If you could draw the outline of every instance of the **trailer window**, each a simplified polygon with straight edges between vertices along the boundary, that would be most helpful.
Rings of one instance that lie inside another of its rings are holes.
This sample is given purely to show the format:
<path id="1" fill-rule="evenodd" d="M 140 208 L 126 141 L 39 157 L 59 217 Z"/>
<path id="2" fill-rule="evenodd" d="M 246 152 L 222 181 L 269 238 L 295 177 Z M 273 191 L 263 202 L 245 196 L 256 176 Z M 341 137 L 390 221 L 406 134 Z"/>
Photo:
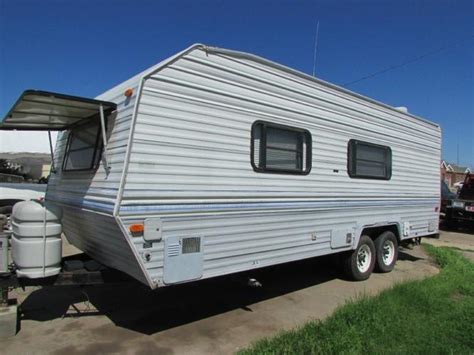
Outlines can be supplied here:
<path id="1" fill-rule="evenodd" d="M 355 178 L 377 179 L 388 180 L 391 178 L 391 163 L 392 165 L 391 151 L 390 147 L 356 140 L 350 140 L 348 146 L 348 172 L 350 177 Z"/>
<path id="2" fill-rule="evenodd" d="M 63 170 L 66 171 L 91 170 L 97 168 L 100 160 L 102 145 L 100 138 L 100 124 L 99 120 L 94 120 L 93 122 L 73 128 L 69 133 L 65 156 L 63 163 Z"/>
<path id="3" fill-rule="evenodd" d="M 311 169 L 311 135 L 309 131 L 302 129 L 258 121 L 253 124 L 252 129 L 251 156 L 251 163 L 255 171 L 260 172 L 265 172 L 289 174 L 308 174 Z"/>

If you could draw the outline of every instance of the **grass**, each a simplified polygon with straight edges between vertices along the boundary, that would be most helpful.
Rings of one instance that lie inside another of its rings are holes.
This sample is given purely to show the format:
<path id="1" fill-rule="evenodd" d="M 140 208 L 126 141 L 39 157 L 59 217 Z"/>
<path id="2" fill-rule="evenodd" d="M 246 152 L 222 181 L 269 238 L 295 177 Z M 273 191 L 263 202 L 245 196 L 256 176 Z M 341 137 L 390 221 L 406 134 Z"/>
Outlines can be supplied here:
<path id="1" fill-rule="evenodd" d="M 240 354 L 280 354 L 284 353 L 299 354 L 370 354 L 374 353 L 395 354 L 437 354 L 441 353 L 474 354 L 474 265 L 453 249 L 428 245 L 423 246 L 433 256 L 442 269 L 436 276 L 419 281 L 413 281 L 397 285 L 375 297 L 366 297 L 345 305 L 324 321 L 312 321 L 297 329 L 282 333 L 275 337 L 261 340 Z"/>

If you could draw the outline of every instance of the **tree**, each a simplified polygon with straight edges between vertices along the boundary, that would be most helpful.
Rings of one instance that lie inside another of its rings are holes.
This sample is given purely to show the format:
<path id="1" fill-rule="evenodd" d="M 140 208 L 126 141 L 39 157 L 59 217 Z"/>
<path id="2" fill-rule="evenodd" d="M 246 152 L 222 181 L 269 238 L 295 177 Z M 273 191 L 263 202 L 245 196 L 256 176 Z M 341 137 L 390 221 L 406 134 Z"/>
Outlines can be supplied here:
<path id="1" fill-rule="evenodd" d="M 5 159 L 0 159 L 0 173 L 21 176 L 26 179 L 28 179 L 32 177 L 28 174 L 22 172 L 22 168 L 20 167 L 13 167 L 12 163 L 9 160 Z"/>

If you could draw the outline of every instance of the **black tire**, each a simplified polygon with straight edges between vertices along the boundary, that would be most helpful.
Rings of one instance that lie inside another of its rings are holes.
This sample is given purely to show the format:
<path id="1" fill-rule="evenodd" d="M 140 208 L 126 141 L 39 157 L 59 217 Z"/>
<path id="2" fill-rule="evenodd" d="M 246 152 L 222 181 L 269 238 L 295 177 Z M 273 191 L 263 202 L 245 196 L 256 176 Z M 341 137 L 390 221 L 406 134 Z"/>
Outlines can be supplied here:
<path id="1" fill-rule="evenodd" d="M 457 227 L 455 222 L 451 216 L 451 214 L 446 214 L 446 216 L 444 222 L 444 228 L 448 230 L 454 230 L 458 229 L 455 227 Z"/>
<path id="2" fill-rule="evenodd" d="M 360 239 L 358 245 L 356 249 L 346 254 L 343 259 L 343 266 L 345 274 L 351 279 L 356 281 L 360 281 L 368 279 L 373 271 L 375 264 L 376 254 L 375 250 L 375 246 L 371 238 L 363 234 Z M 370 259 L 368 260 L 369 264 L 366 264 L 365 259 L 363 254 L 369 252 L 370 255 L 364 255 Z"/>
<path id="3" fill-rule="evenodd" d="M 9 215 L 11 215 L 13 207 L 14 206 L 3 206 L 1 207 L 0 208 L 0 214 Z"/>
<path id="4" fill-rule="evenodd" d="M 398 257 L 398 241 L 394 233 L 390 231 L 385 231 L 376 238 L 375 241 L 376 256 L 375 269 L 378 272 L 383 273 L 387 273 L 393 270 L 397 261 Z"/>

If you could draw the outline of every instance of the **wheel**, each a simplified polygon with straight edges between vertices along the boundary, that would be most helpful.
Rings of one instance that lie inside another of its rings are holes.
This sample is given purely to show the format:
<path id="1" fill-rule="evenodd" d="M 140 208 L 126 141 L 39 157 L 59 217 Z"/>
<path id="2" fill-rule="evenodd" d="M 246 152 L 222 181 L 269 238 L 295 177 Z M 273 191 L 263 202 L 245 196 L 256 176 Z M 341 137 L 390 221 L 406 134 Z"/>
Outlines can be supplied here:
<path id="1" fill-rule="evenodd" d="M 455 230 L 456 228 L 456 224 L 452 217 L 451 218 L 451 213 L 447 213 L 445 217 L 444 223 L 444 227 L 448 230 Z"/>
<path id="2" fill-rule="evenodd" d="M 360 239 L 359 243 L 356 249 L 348 253 L 343 261 L 344 270 L 347 276 L 352 279 L 358 281 L 365 280 L 369 278 L 374 268 L 375 264 L 375 257 L 376 253 L 374 244 L 371 238 L 363 234 Z"/>
<path id="3" fill-rule="evenodd" d="M 386 231 L 379 235 L 375 240 L 376 260 L 375 265 L 375 269 L 377 272 L 386 273 L 392 271 L 397 261 L 398 257 L 398 242 L 396 237 L 394 233 L 390 231 Z"/>
<path id="4" fill-rule="evenodd" d="M 9 215 L 12 213 L 13 206 L 8 205 L 6 206 L 1 206 L 0 209 L 0 214 Z"/>

